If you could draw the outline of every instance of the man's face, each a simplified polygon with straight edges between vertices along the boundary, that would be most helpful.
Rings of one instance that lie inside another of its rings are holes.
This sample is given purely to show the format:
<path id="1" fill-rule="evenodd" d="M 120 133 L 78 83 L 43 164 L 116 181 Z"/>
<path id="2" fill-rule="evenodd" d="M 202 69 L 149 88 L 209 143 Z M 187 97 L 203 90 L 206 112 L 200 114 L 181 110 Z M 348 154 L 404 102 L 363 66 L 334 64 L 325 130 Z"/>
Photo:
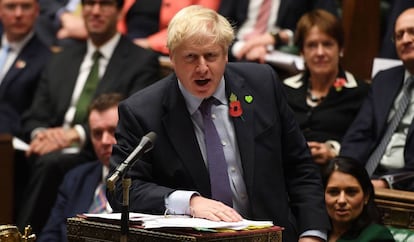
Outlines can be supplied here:
<path id="1" fill-rule="evenodd" d="M 98 158 L 104 165 L 109 166 L 109 159 L 111 155 L 112 151 L 112 146 L 117 143 L 114 135 L 115 131 L 118 121 L 118 111 L 117 106 L 115 106 L 102 112 L 98 112 L 97 110 L 92 110 L 89 116 L 89 123 L 92 143 L 96 154 Z"/>
<path id="2" fill-rule="evenodd" d="M 108 40 L 115 34 L 117 29 L 116 27 L 120 12 L 118 8 L 115 0 L 83 0 L 83 9 L 82 11 L 85 24 L 87 31 L 93 42 L 98 42 L 94 44 L 100 44 L 104 43 Z"/>
<path id="3" fill-rule="evenodd" d="M 3 26 L 4 30 L 9 41 L 18 41 L 25 37 L 32 29 L 36 19 L 39 13 L 39 6 L 36 0 L 0 0 L 0 16 Z"/>
<path id="4" fill-rule="evenodd" d="M 227 52 L 218 44 L 213 44 L 209 43 L 203 44 L 197 44 L 190 41 L 186 41 L 178 46 L 170 56 L 175 72 L 179 80 L 186 90 L 190 92 L 193 95 L 199 98 L 206 98 L 211 96 L 215 91 L 223 75 L 228 58 L 227 57 Z"/>
<path id="5" fill-rule="evenodd" d="M 405 64 L 410 66 L 414 66 L 414 41 L 413 43 L 414 37 L 414 9 L 409 9 L 402 13 L 398 18 L 395 25 L 394 38 L 397 53 L 399 57 Z"/>

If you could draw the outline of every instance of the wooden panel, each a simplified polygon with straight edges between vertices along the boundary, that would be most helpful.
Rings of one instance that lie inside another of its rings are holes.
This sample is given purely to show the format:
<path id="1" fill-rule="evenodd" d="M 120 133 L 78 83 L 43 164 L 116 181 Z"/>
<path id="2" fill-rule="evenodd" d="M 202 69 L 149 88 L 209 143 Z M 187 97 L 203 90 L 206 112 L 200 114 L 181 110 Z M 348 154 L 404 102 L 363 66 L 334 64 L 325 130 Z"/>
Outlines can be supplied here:
<path id="1" fill-rule="evenodd" d="M 201 241 L 205 242 L 210 241 L 249 242 L 278 242 L 282 241 L 282 229 L 276 226 L 269 228 L 231 232 L 214 233 L 198 231 L 190 229 L 171 229 L 166 228 L 156 229 L 144 229 L 141 227 L 132 225 L 129 230 L 128 241 L 151 242 L 184 241 Z M 68 242 L 81 242 L 92 241 L 101 242 L 120 241 L 120 226 L 115 223 L 105 222 L 99 222 L 89 221 L 83 218 L 70 218 L 67 220 Z"/>
<path id="2" fill-rule="evenodd" d="M 381 189 L 375 189 L 375 201 L 379 210 L 381 214 L 383 223 L 386 225 L 392 225 L 392 226 L 405 228 L 414 229 L 414 192 L 403 191 L 399 190 Z"/>
<path id="3" fill-rule="evenodd" d="M 344 68 L 354 74 L 358 80 L 369 80 L 371 77 L 373 59 L 377 56 L 380 44 L 380 0 L 342 0 L 342 15 L 345 34 L 345 47 L 344 56 L 342 62 Z"/>
<path id="4" fill-rule="evenodd" d="M 0 210 L 0 224 L 8 224 L 13 223 L 14 199 L 14 161 L 13 163 L 14 151 L 12 145 L 12 136 L 4 134 L 0 134 L 0 189 L 1 193 L 2 193 L 0 197 L 1 201 Z"/>

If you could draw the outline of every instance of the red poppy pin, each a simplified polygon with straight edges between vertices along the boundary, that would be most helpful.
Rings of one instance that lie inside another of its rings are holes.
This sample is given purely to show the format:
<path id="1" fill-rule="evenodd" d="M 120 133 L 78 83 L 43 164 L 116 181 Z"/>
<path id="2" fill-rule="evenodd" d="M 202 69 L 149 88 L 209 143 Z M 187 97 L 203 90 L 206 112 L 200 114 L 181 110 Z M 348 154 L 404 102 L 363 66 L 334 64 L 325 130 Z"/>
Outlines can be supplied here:
<path id="1" fill-rule="evenodd" d="M 243 113 L 240 101 L 238 100 L 236 95 L 232 93 L 231 94 L 229 98 L 230 103 L 229 104 L 229 113 L 231 117 L 240 117 L 242 114 Z"/>
<path id="2" fill-rule="evenodd" d="M 334 83 L 333 85 L 335 88 L 337 92 L 341 91 L 343 86 L 345 86 L 346 82 L 346 79 L 342 78 L 337 78 Z"/>

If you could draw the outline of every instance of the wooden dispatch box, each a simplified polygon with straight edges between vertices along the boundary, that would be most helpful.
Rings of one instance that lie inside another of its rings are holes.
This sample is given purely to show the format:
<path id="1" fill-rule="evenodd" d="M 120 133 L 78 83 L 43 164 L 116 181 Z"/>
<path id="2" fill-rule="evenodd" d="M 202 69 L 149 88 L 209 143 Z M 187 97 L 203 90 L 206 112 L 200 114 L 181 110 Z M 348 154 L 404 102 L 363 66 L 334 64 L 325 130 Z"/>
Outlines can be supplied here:
<path id="1" fill-rule="evenodd" d="M 202 232 L 191 229 L 143 229 L 142 227 L 131 225 L 129 229 L 128 241 L 153 242 L 174 241 L 220 241 L 243 242 L 282 242 L 282 228 L 278 226 L 263 229 L 216 233 L 212 232 Z M 84 218 L 75 217 L 67 219 L 67 233 L 69 242 L 84 242 L 88 241 L 99 242 L 120 241 L 120 225 L 108 222 L 101 222 L 91 221 Z"/>

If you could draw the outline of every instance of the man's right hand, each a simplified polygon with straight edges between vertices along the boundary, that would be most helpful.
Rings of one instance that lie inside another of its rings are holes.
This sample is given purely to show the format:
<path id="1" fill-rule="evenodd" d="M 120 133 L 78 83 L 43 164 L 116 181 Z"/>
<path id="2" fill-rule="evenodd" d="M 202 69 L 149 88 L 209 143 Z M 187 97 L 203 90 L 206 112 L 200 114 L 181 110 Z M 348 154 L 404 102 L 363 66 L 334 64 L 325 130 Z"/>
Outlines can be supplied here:
<path id="1" fill-rule="evenodd" d="M 243 219 L 239 213 L 232 208 L 228 206 L 221 202 L 214 200 L 202 197 L 202 196 L 195 195 L 190 199 L 191 215 L 198 218 L 203 218 L 215 221 L 235 222 L 240 221 Z"/>
<path id="2" fill-rule="evenodd" d="M 83 18 L 81 16 L 73 15 L 74 14 L 68 12 L 64 12 L 60 17 L 61 23 L 61 28 L 57 33 L 57 38 L 60 39 L 68 38 L 79 39 L 86 39 L 88 34 L 87 33 Z"/>

